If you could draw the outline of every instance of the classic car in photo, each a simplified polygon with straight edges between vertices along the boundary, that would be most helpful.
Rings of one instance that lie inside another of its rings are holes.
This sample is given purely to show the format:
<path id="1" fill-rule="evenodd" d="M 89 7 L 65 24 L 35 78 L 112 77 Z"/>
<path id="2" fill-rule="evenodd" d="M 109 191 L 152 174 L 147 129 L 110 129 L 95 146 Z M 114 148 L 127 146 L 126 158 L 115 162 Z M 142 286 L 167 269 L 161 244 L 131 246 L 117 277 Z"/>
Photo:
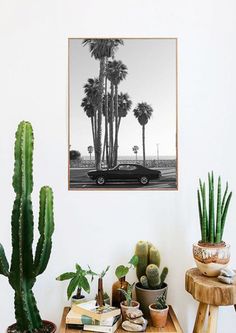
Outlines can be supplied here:
<path id="1" fill-rule="evenodd" d="M 95 180 L 98 185 L 102 186 L 108 181 L 138 181 L 143 185 L 147 185 L 151 179 L 152 180 L 158 179 L 161 177 L 161 173 L 159 170 L 151 169 L 145 167 L 137 164 L 120 164 L 115 167 L 111 169 L 96 170 L 92 170 L 88 172 L 88 176 L 93 180 Z"/>

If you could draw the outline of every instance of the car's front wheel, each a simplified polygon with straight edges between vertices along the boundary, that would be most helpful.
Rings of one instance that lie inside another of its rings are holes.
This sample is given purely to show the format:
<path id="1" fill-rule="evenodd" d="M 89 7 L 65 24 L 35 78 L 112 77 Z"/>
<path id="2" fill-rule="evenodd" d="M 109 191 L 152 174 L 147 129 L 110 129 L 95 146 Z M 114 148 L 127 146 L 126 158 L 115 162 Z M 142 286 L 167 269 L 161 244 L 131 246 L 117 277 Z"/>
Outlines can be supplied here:
<path id="1" fill-rule="evenodd" d="M 101 186 L 105 184 L 105 178 L 101 176 L 96 179 L 96 183 Z"/>
<path id="2" fill-rule="evenodd" d="M 142 185 L 147 185 L 149 183 L 149 179 L 145 176 L 142 176 L 139 180 Z"/>

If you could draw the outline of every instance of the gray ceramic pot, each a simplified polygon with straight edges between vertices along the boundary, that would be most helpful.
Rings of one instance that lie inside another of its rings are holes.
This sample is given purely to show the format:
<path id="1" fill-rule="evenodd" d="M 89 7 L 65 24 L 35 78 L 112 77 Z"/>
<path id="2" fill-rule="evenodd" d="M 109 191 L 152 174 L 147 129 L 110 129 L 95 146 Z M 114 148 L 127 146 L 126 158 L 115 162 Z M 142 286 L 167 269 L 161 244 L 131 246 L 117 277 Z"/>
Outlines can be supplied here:
<path id="1" fill-rule="evenodd" d="M 139 282 L 135 285 L 136 294 L 136 298 L 137 300 L 140 304 L 140 308 L 142 311 L 144 315 L 144 317 L 148 317 L 150 316 L 149 309 L 149 305 L 156 302 L 157 297 L 158 297 L 162 295 L 165 290 L 167 291 L 168 287 L 166 283 L 163 283 L 163 286 L 165 286 L 161 289 L 154 289 L 156 290 L 151 289 L 147 289 L 143 288 Z"/>

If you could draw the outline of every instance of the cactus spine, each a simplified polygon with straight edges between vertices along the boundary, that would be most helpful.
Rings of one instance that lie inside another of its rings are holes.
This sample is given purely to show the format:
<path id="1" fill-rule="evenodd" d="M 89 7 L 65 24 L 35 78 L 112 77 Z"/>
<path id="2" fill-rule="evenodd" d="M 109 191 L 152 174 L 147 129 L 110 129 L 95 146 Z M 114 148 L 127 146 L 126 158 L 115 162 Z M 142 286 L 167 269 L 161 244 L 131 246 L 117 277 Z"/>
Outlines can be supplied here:
<path id="1" fill-rule="evenodd" d="M 147 289 L 158 289 L 162 288 L 162 286 L 168 273 L 168 268 L 165 266 L 161 274 L 159 270 L 160 264 L 160 254 L 157 248 L 150 243 L 143 241 L 139 241 L 136 245 L 135 253 L 139 258 L 137 267 L 136 268 L 136 273 L 139 280 L 142 286 Z"/>
<path id="2" fill-rule="evenodd" d="M 16 194 L 11 218 L 12 230 L 12 253 L 10 270 L 2 245 L 0 243 L 0 274 L 4 275 L 9 278 L 9 282 L 15 292 L 15 313 L 17 328 L 19 332 L 35 332 L 42 327 L 42 322 L 32 290 L 34 284 L 37 276 L 45 270 L 50 256 L 52 243 L 51 238 L 54 230 L 53 211 L 53 194 L 50 187 L 42 187 L 40 191 L 40 201 L 39 224 L 38 226 L 40 237 L 37 244 L 35 258 L 33 256 L 32 246 L 33 240 L 33 213 L 32 208 L 31 195 L 33 188 L 33 147 L 34 143 L 33 132 L 31 124 L 23 121 L 19 125 L 16 133 L 15 150 L 15 160 L 13 182 L 13 187 Z"/>

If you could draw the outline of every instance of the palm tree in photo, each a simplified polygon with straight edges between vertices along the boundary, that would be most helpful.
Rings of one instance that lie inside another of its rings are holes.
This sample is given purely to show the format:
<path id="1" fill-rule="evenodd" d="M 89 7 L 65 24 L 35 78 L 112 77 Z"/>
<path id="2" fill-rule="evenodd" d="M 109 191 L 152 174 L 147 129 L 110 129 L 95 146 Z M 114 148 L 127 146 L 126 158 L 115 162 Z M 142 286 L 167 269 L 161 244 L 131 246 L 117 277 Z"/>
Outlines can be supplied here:
<path id="1" fill-rule="evenodd" d="M 93 142 L 95 146 L 95 141 L 97 130 L 97 117 L 98 97 L 98 91 L 99 81 L 97 78 L 91 79 L 93 78 L 89 78 L 87 82 L 84 86 L 85 97 L 82 100 L 81 106 L 82 106 L 86 114 L 91 120 L 92 133 L 93 137 Z"/>
<path id="2" fill-rule="evenodd" d="M 141 102 L 143 103 L 138 103 L 137 107 L 133 110 L 134 114 L 134 115 L 138 120 L 138 121 L 142 127 L 142 136 L 143 154 L 143 166 L 145 166 L 145 127 L 153 112 L 153 110 L 151 106 L 145 102 Z"/>
<path id="3" fill-rule="evenodd" d="M 91 160 L 91 155 L 93 152 L 93 146 L 89 145 L 91 146 L 88 146 L 87 150 L 88 148 L 88 152 L 90 155 L 90 162 Z"/>
<path id="4" fill-rule="evenodd" d="M 134 145 L 132 149 L 136 156 L 136 163 L 137 161 L 137 155 L 139 148 L 136 144 L 135 147 Z"/>
<path id="5" fill-rule="evenodd" d="M 100 61 L 99 80 L 99 88 L 98 109 L 98 113 L 97 130 L 95 143 L 96 169 L 99 170 L 101 169 L 101 161 L 102 145 L 101 141 L 102 135 L 102 115 L 103 99 L 104 89 L 105 67 L 106 59 L 114 55 L 115 51 L 119 45 L 123 45 L 122 39 L 84 39 L 82 43 L 84 46 L 89 45 L 91 56 Z"/>
<path id="6" fill-rule="evenodd" d="M 113 152 L 113 162 L 112 160 L 113 165 L 117 165 L 118 147 L 118 85 L 119 85 L 121 81 L 125 79 L 128 73 L 126 65 L 123 64 L 122 61 L 112 60 L 114 61 L 109 61 L 107 67 L 107 72 L 108 72 L 107 76 L 111 83 L 111 95 L 112 100 L 111 102 L 113 106 L 113 94 L 114 96 L 115 124 L 115 136 Z M 115 94 L 114 95 L 114 90 L 115 90 Z"/>
<path id="7" fill-rule="evenodd" d="M 121 119 L 126 117 L 132 106 L 132 102 L 128 94 L 129 93 L 124 93 L 120 92 L 120 94 L 118 96 L 118 133 L 120 127 Z"/>

